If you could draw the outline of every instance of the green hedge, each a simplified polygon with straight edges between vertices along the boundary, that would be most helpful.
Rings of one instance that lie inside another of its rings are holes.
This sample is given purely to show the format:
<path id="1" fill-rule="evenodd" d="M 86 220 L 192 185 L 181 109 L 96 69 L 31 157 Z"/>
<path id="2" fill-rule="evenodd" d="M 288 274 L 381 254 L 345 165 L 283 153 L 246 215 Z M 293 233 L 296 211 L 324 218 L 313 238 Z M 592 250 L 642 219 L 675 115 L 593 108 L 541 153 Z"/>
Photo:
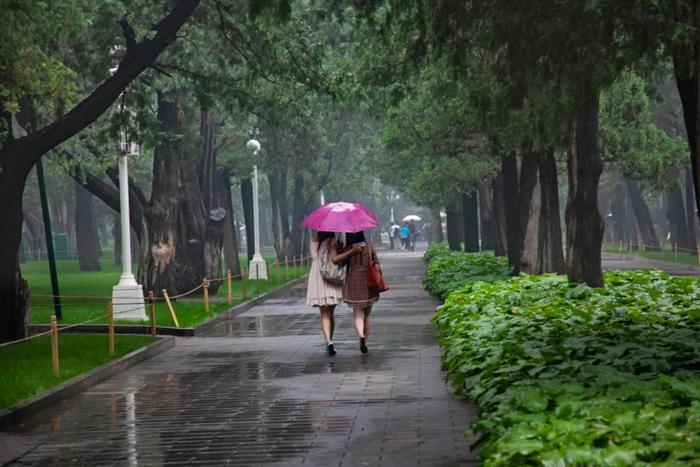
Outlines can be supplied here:
<path id="1" fill-rule="evenodd" d="M 424 257 L 427 267 L 423 283 L 428 292 L 442 299 L 451 291 L 467 283 L 479 281 L 493 281 L 500 280 L 510 277 L 513 269 L 508 265 L 507 258 L 496 256 L 492 252 L 470 253 L 450 251 L 445 243 L 435 243 L 430 245 Z"/>
<path id="2" fill-rule="evenodd" d="M 570 286 L 562 276 L 522 276 L 494 283 L 470 283 L 451 293 L 434 318 L 444 348 L 443 365 L 458 389 L 463 390 L 480 409 L 481 418 L 471 429 L 482 436 L 477 446 L 486 466 L 540 465 L 549 466 L 581 465 L 700 465 L 700 281 L 696 278 L 671 277 L 658 271 L 610 272 L 606 277 L 606 289 L 592 289 L 584 285 Z"/>

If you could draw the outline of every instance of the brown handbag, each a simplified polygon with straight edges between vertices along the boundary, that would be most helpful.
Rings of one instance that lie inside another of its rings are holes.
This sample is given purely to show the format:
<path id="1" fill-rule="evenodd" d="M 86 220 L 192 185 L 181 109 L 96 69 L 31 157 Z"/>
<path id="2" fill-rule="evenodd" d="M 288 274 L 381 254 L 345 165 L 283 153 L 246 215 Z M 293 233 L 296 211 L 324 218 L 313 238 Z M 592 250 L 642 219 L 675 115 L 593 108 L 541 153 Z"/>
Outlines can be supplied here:
<path id="1" fill-rule="evenodd" d="M 373 249 L 370 245 L 369 251 L 368 274 L 368 288 L 371 293 L 380 293 L 388 291 L 389 287 L 385 281 L 378 264 L 374 257 Z"/>

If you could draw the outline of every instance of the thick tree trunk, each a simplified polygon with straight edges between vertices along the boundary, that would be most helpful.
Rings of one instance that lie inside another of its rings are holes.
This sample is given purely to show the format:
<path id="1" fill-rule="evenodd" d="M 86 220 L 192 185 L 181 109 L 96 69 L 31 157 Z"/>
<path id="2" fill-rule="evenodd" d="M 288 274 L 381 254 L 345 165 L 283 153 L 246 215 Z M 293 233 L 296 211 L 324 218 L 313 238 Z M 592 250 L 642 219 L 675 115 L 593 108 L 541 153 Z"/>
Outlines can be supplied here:
<path id="1" fill-rule="evenodd" d="M 641 238 L 642 244 L 644 249 L 659 250 L 660 246 L 656 233 L 653 226 L 649 209 L 642 195 L 642 191 L 638 181 L 627 178 L 625 178 L 625 184 L 628 191 L 630 203 L 634 213 Z"/>
<path id="2" fill-rule="evenodd" d="M 464 237 L 464 248 L 466 252 L 478 252 L 480 247 L 479 242 L 479 225 L 477 192 L 471 189 L 469 193 L 462 195 L 462 221 Z"/>
<path id="3" fill-rule="evenodd" d="M 462 223 L 461 216 L 461 210 L 458 203 L 454 202 L 447 205 L 446 210 L 446 225 L 448 245 L 450 250 L 457 251 L 461 251 L 461 245 L 460 224 Z"/>
<path id="4" fill-rule="evenodd" d="M 291 255 L 291 235 L 289 223 L 289 219 L 287 197 L 287 169 L 276 169 L 268 173 L 268 177 L 270 192 L 272 221 L 273 237 L 274 246 L 278 257 L 283 259 L 286 256 Z"/>
<path id="5" fill-rule="evenodd" d="M 520 238 L 519 234 L 520 230 L 519 213 L 519 187 L 517 161 L 516 156 L 514 152 L 501 154 L 501 177 L 502 181 L 504 212 L 507 246 L 507 252 L 509 263 L 514 269 L 516 275 L 519 271 L 520 259 Z"/>
<path id="6" fill-rule="evenodd" d="M 442 226 L 442 219 L 440 215 L 440 207 L 431 207 L 430 211 L 431 213 L 431 220 L 432 238 L 433 242 L 444 242 L 444 236 Z"/>
<path id="7" fill-rule="evenodd" d="M 91 193 L 75 182 L 75 215 L 76 245 L 80 270 L 83 271 L 100 271 L 100 246 L 96 226 Z"/>
<path id="8" fill-rule="evenodd" d="M 241 198 L 244 215 L 246 237 L 247 255 L 247 263 L 251 262 L 255 253 L 254 240 L 256 233 L 254 227 L 253 198 L 253 190 L 251 178 L 241 179 Z"/>
<path id="9" fill-rule="evenodd" d="M 558 179 L 556 161 L 551 151 L 546 151 L 540 155 L 539 161 L 541 212 L 541 222 L 540 226 L 541 238 L 541 246 L 539 266 L 541 273 L 551 272 L 556 273 L 561 273 L 565 272 L 560 213 Z"/>
<path id="10" fill-rule="evenodd" d="M 142 249 L 144 269 L 141 273 L 141 280 L 145 290 L 152 290 L 158 293 L 165 288 L 172 294 L 185 292 L 199 285 L 204 277 L 203 242 L 205 222 L 204 210 L 196 172 L 198 157 L 196 149 L 188 142 L 178 146 L 169 142 L 158 145 L 154 152 L 152 197 L 145 211 L 145 237 L 146 247 Z M 176 136 L 184 134 L 183 93 L 180 89 L 158 94 L 158 115 L 161 131 Z"/>
<path id="11" fill-rule="evenodd" d="M 484 183 L 479 186 L 478 192 L 479 208 L 479 216 L 481 243 L 482 250 L 495 251 L 498 242 L 497 233 L 497 219 L 495 219 L 493 205 L 493 196 L 490 183 Z"/>
<path id="12" fill-rule="evenodd" d="M 5 341 L 21 338 L 27 336 L 26 318 L 30 312 L 31 303 L 27 283 L 21 276 L 18 254 L 21 238 L 23 220 L 22 207 L 22 198 L 25 181 L 30 167 L 23 167 L 19 164 L 7 164 L 0 172 L 0 204 L 3 208 L 2 222 L 0 222 L 0 281 L 0 341 Z M 7 143 L 4 148 L 0 149 L 0 161 L 9 159 L 3 153 L 9 149 Z"/>
<path id="13" fill-rule="evenodd" d="M 492 181 L 490 189 L 492 201 L 492 214 L 494 233 L 495 237 L 494 243 L 495 247 L 494 251 L 497 256 L 503 256 L 507 255 L 507 243 L 508 245 L 506 222 L 506 209 L 504 196 L 503 175 L 500 170 Z"/>
<path id="14" fill-rule="evenodd" d="M 685 209 L 686 223 L 688 230 L 689 245 L 691 250 L 696 251 L 697 241 L 695 225 L 697 221 L 697 217 L 695 213 L 696 207 L 694 192 L 692 172 L 690 169 L 685 169 Z"/>
<path id="15" fill-rule="evenodd" d="M 519 270 L 530 274 L 538 274 L 538 258 L 540 251 L 541 202 L 539 180 L 539 153 L 529 150 L 523 152 L 521 166 L 519 190 L 520 195 L 519 202 L 519 218 L 521 223 L 519 235 L 521 255 L 519 265 Z"/>
<path id="16" fill-rule="evenodd" d="M 231 193 L 230 172 L 226 169 L 221 169 L 217 171 L 217 188 L 219 195 L 224 201 L 227 214 L 224 220 L 223 231 L 223 248 L 225 264 L 226 268 L 231 271 L 234 276 L 240 276 L 241 270 L 238 248 L 237 226 L 233 214 L 233 202 Z"/>
<path id="17" fill-rule="evenodd" d="M 683 185 L 682 181 L 677 188 L 670 192 L 664 194 L 665 215 L 668 221 L 671 242 L 673 246 L 686 251 L 693 251 L 695 247 L 694 243 L 691 243 L 689 230 L 686 217 L 686 210 L 682 192 Z M 674 181 L 678 179 L 679 175 L 678 171 L 670 171 L 668 175 L 669 181 Z"/>
<path id="18" fill-rule="evenodd" d="M 602 162 L 598 149 L 598 121 L 599 99 L 597 94 L 593 94 L 589 94 L 578 110 L 575 116 L 572 146 L 568 158 L 568 175 L 569 187 L 566 210 L 566 271 L 570 281 L 576 283 L 585 283 L 593 287 L 604 286 L 601 262 L 601 247 L 604 225 L 598 209 L 598 188 L 600 176 L 602 172 Z"/>
<path id="19" fill-rule="evenodd" d="M 700 81 L 699 77 L 700 73 L 700 40 L 696 40 L 691 48 L 674 50 L 673 55 L 674 69 L 677 86 L 683 109 L 684 120 L 690 151 L 690 156 L 694 190 L 695 205 L 700 207 L 700 159 L 697 154 L 700 147 Z M 700 28 L 700 23 L 695 26 Z"/>

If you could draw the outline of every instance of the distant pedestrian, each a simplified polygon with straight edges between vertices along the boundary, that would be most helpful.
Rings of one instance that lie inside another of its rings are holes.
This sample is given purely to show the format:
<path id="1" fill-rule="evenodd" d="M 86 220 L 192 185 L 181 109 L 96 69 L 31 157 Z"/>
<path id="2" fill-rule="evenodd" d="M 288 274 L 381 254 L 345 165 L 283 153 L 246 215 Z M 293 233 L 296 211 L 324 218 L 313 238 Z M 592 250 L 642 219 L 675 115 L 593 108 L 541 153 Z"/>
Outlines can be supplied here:
<path id="1" fill-rule="evenodd" d="M 411 220 L 408 225 L 409 234 L 408 239 L 408 245 L 410 250 L 413 251 L 415 250 L 415 244 L 418 233 L 418 227 L 415 221 Z"/>
<path id="2" fill-rule="evenodd" d="M 400 248 L 400 233 L 401 227 L 394 222 L 390 227 L 389 232 L 391 247 L 392 251 L 393 250 Z"/>
<path id="3" fill-rule="evenodd" d="M 368 349 L 366 343 L 370 328 L 370 314 L 373 306 L 378 300 L 379 294 L 368 289 L 368 268 L 370 260 L 377 260 L 376 252 L 372 244 L 366 242 L 363 232 L 346 234 L 347 245 L 352 248 L 350 252 L 351 256 L 346 261 L 348 269 L 343 292 L 344 301 L 353 308 L 354 322 L 362 353 L 367 353 Z M 360 247 L 359 253 L 355 253 L 357 247 Z"/>
<path id="4" fill-rule="evenodd" d="M 400 230 L 400 236 L 402 247 L 403 250 L 407 250 L 410 247 L 409 242 L 409 230 L 408 226 L 405 222 L 404 224 Z"/>
<path id="5" fill-rule="evenodd" d="M 333 342 L 334 326 L 334 311 L 337 305 L 343 301 L 343 281 L 334 283 L 324 279 L 321 273 L 322 263 L 329 260 L 335 264 L 339 264 L 351 255 L 360 252 L 359 248 L 339 254 L 340 245 L 335 238 L 334 233 L 320 231 L 317 236 L 311 239 L 310 251 L 312 258 L 312 263 L 308 278 L 307 297 L 307 304 L 320 309 L 321 324 L 326 344 L 326 350 L 329 355 L 335 355 L 336 353 Z"/>

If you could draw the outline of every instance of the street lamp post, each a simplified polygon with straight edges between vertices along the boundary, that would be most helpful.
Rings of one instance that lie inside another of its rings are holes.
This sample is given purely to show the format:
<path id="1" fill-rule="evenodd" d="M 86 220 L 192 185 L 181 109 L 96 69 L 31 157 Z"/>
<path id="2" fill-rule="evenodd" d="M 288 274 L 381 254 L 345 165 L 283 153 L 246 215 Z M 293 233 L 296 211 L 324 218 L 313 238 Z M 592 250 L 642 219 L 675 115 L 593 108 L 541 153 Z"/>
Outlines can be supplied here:
<path id="1" fill-rule="evenodd" d="M 142 287 L 136 281 L 132 273 L 132 266 L 130 232 L 129 196 L 128 175 L 128 156 L 138 154 L 138 145 L 127 141 L 125 133 L 120 143 L 119 173 L 120 209 L 121 230 L 122 264 L 123 271 L 118 284 L 113 287 L 112 301 L 114 313 L 119 319 L 138 320 L 147 320 L 145 311 Z"/>
<path id="2" fill-rule="evenodd" d="M 249 264 L 249 279 L 256 280 L 267 280 L 268 275 L 267 270 L 267 266 L 261 254 L 260 236 L 259 207 L 258 178 L 258 173 L 257 162 L 253 167 L 253 193 L 254 241 L 254 255 Z M 253 152 L 254 158 L 262 147 L 256 139 L 252 139 L 247 142 L 246 147 Z"/>

